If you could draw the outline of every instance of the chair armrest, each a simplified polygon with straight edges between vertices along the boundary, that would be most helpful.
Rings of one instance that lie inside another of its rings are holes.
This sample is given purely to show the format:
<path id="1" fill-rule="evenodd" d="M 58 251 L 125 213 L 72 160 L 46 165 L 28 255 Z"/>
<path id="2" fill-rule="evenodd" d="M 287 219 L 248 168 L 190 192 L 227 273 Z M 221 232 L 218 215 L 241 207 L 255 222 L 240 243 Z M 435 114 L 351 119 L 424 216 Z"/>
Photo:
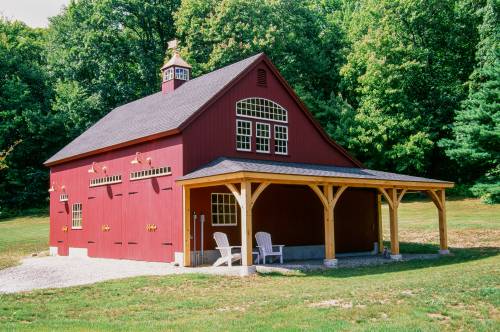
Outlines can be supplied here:
<path id="1" fill-rule="evenodd" d="M 227 247 L 215 247 L 215 249 L 229 249 L 230 251 L 231 252 L 233 248 L 241 248 L 241 246 L 229 246 Z"/>

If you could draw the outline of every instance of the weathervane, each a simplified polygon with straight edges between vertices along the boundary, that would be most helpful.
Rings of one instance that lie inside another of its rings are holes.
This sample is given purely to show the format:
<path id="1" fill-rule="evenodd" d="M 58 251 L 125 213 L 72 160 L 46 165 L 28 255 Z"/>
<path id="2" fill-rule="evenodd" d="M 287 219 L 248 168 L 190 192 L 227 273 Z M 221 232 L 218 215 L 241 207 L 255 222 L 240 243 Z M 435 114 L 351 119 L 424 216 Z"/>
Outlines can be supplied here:
<path id="1" fill-rule="evenodd" d="M 168 49 L 172 49 L 174 53 L 178 53 L 177 46 L 178 48 L 179 42 L 177 39 L 172 39 L 174 40 L 168 41 Z"/>

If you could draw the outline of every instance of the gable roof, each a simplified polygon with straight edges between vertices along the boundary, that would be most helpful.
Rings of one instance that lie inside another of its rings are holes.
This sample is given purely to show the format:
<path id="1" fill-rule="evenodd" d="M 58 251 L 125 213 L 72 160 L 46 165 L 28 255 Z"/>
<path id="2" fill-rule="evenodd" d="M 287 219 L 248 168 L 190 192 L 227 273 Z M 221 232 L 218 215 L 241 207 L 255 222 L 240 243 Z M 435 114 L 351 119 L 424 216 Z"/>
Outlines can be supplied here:
<path id="1" fill-rule="evenodd" d="M 118 107 L 114 109 L 45 162 L 44 165 L 49 166 L 133 144 L 178 133 L 199 115 L 203 109 L 229 88 L 240 78 L 262 60 L 266 63 L 321 135 L 335 148 L 360 168 L 362 164 L 328 136 L 287 82 L 263 52 L 188 81 L 183 84 L 172 92 L 166 94 L 159 92 L 142 98 Z"/>
<path id="2" fill-rule="evenodd" d="M 188 174 L 177 179 L 177 181 L 183 181 L 221 175 L 243 172 L 262 173 L 292 175 L 320 177 L 328 177 L 369 180 L 379 180 L 401 182 L 407 182 L 430 183 L 448 187 L 454 184 L 451 182 L 387 172 L 380 171 L 363 168 L 347 167 L 341 167 L 325 165 L 273 161 L 257 160 L 234 158 L 219 158 Z"/>

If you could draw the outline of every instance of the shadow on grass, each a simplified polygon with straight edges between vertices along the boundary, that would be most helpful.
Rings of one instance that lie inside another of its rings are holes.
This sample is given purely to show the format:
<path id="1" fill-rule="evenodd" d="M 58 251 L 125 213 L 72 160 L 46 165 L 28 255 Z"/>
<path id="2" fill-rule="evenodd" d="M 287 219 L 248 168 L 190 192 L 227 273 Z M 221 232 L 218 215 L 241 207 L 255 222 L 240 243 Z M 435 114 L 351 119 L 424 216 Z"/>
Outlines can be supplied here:
<path id="1" fill-rule="evenodd" d="M 476 247 L 474 248 L 450 248 L 451 255 L 441 256 L 435 259 L 415 259 L 407 261 L 397 262 L 391 262 L 386 264 L 349 268 L 327 269 L 302 271 L 301 274 L 293 274 L 294 277 L 308 277 L 312 276 L 316 277 L 320 276 L 336 278 L 345 278 L 370 275 L 383 274 L 435 267 L 464 263 L 484 259 L 490 257 L 496 256 L 500 254 L 500 247 Z M 402 242 L 400 245 L 400 252 L 403 254 L 436 254 L 439 248 L 437 245 L 429 244 Z M 282 277 L 288 275 L 277 272 L 260 274 L 264 277 L 272 277 L 277 276 Z"/>

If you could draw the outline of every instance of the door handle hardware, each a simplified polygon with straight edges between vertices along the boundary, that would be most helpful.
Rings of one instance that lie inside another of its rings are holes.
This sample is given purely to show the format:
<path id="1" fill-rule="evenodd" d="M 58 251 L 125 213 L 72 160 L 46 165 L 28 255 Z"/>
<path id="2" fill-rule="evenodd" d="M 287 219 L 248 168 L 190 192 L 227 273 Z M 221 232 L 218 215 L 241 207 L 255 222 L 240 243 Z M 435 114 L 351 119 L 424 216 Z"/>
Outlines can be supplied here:
<path id="1" fill-rule="evenodd" d="M 61 230 L 64 232 L 68 232 L 68 226 L 63 226 Z"/>
<path id="2" fill-rule="evenodd" d="M 103 233 L 104 232 L 109 232 L 111 228 L 110 227 L 109 225 L 102 225 L 101 229 Z"/>
<path id="3" fill-rule="evenodd" d="M 155 232 L 157 230 L 157 226 L 154 224 L 150 224 L 146 225 L 146 230 L 149 232 Z"/>

